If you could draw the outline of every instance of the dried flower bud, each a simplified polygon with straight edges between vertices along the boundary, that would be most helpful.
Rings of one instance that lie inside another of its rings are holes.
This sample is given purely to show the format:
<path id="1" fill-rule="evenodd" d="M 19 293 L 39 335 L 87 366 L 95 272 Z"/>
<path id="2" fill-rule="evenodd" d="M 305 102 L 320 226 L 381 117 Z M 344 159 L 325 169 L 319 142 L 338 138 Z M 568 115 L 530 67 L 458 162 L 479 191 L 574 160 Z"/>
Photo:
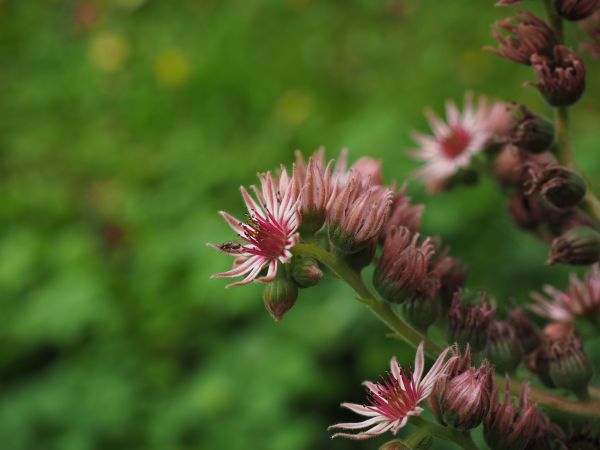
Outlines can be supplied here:
<path id="1" fill-rule="evenodd" d="M 461 290 L 455 294 L 448 316 L 448 321 L 447 338 L 448 342 L 457 342 L 462 349 L 469 343 L 473 352 L 478 352 L 484 349 L 487 341 L 488 328 L 495 315 L 495 309 L 491 307 L 487 299 L 487 293 L 484 292 L 480 293 L 480 304 L 473 304 L 472 299 L 465 295 L 465 291 Z"/>
<path id="2" fill-rule="evenodd" d="M 546 216 L 546 213 L 543 206 L 535 197 L 521 194 L 516 194 L 508 200 L 508 208 L 516 224 L 521 228 L 528 230 L 537 228 L 544 220 Z"/>
<path id="3" fill-rule="evenodd" d="M 568 209 L 574 207 L 582 201 L 586 192 L 586 186 L 585 182 L 578 174 L 559 165 L 554 164 L 545 167 L 539 171 L 535 170 L 531 171 L 531 177 L 529 183 L 529 190 L 528 195 L 538 191 L 543 199 L 549 204 L 555 208 L 560 209 Z"/>
<path id="4" fill-rule="evenodd" d="M 524 106 L 521 105 L 514 109 L 515 125 L 512 131 L 510 138 L 511 143 L 520 149 L 532 153 L 540 153 L 549 149 L 554 141 L 554 126 L 552 122 L 540 116 L 533 114 Z"/>
<path id="5" fill-rule="evenodd" d="M 600 8 L 600 0 L 554 0 L 555 9 L 562 18 L 571 21 L 577 21 L 585 18 L 591 15 L 595 11 Z"/>
<path id="6" fill-rule="evenodd" d="M 402 303 L 408 298 L 422 293 L 429 286 L 425 283 L 429 280 L 429 266 L 430 260 L 435 251 L 435 247 L 428 237 L 419 245 L 419 234 L 413 234 L 405 227 L 392 228 L 388 233 L 379 262 L 374 272 L 373 283 L 377 291 L 388 301 L 394 303 Z"/>
<path id="7" fill-rule="evenodd" d="M 587 227 L 576 227 L 571 229 L 559 237 L 552 241 L 548 264 L 553 264 L 560 263 L 574 265 L 590 265 L 600 261 L 600 234 L 592 229 Z"/>
<path id="8" fill-rule="evenodd" d="M 338 251 L 348 254 L 353 253 L 363 248 L 373 238 L 378 235 L 388 217 L 393 196 L 391 189 L 377 186 L 364 187 L 360 178 L 352 177 L 345 186 L 339 188 L 328 204 L 328 214 L 327 221 L 329 225 L 329 238 Z"/>
<path id="9" fill-rule="evenodd" d="M 528 12 L 520 11 L 515 17 L 511 17 L 496 23 L 492 29 L 492 37 L 497 40 L 499 45 L 498 49 L 489 49 L 494 53 L 504 58 L 521 64 L 530 65 L 532 55 L 537 54 L 550 56 L 553 48 L 557 43 L 555 35 L 553 31 L 543 20 Z M 502 34 L 504 31 L 509 35 Z"/>
<path id="10" fill-rule="evenodd" d="M 424 332 L 426 331 L 428 327 L 436 321 L 440 315 L 441 311 L 441 306 L 438 299 L 432 295 L 415 295 L 410 297 L 400 306 L 400 310 L 404 318 L 412 325 L 416 328 Z M 429 289 L 435 292 L 437 291 L 439 284 L 438 279 L 432 278 L 428 281 L 433 284 Z"/>
<path id="11" fill-rule="evenodd" d="M 528 397 L 529 387 L 525 383 L 521 388 L 518 403 L 516 407 L 510 393 L 509 377 L 506 378 L 503 402 L 499 402 L 499 387 L 494 388 L 489 411 L 484 420 L 484 434 L 485 440 L 491 450 L 525 450 L 534 433 L 537 425 L 538 415 L 535 403 Z"/>
<path id="12" fill-rule="evenodd" d="M 302 223 L 300 227 L 301 234 L 312 235 L 321 229 L 326 219 L 326 208 L 330 195 L 331 173 L 331 161 L 325 168 L 324 163 L 324 151 L 321 147 L 308 161 L 308 165 L 304 162 L 304 158 L 301 152 L 296 151 L 296 163 L 293 174 L 297 185 L 301 193 L 301 197 L 299 205 L 299 211 L 302 217 Z"/>
<path id="13" fill-rule="evenodd" d="M 576 393 L 586 393 L 588 385 L 593 375 L 594 371 L 593 365 L 591 361 L 584 351 L 581 341 L 576 335 L 572 328 L 571 332 L 556 338 L 548 338 L 545 344 L 545 351 L 549 359 L 549 374 L 555 386 L 570 390 Z"/>
<path id="14" fill-rule="evenodd" d="M 285 313 L 291 309 L 294 305 L 298 296 L 298 288 L 292 280 L 285 277 L 286 276 L 281 273 L 285 271 L 279 271 L 275 280 L 266 284 L 263 293 L 263 297 L 264 305 L 275 321 L 281 320 Z"/>
<path id="15" fill-rule="evenodd" d="M 521 361 L 523 356 L 523 351 L 517 338 L 514 329 L 508 322 L 502 321 L 493 321 L 488 329 L 488 339 L 485 354 L 489 361 L 495 366 L 496 372 L 503 373 L 513 373 Z"/>
<path id="16" fill-rule="evenodd" d="M 555 46 L 553 58 L 538 54 L 534 54 L 531 58 L 531 63 L 536 73 L 538 79 L 538 83 L 526 83 L 526 86 L 531 86 L 536 88 L 551 106 L 568 106 L 577 102 L 584 92 L 586 83 L 585 76 L 585 66 L 584 61 L 580 58 L 570 49 L 564 46 Z"/>
<path id="17" fill-rule="evenodd" d="M 292 261 L 292 277 L 299 287 L 307 288 L 317 285 L 323 277 L 323 272 L 319 266 L 318 262 L 314 258 L 306 257 L 294 257 Z"/>
<path id="18" fill-rule="evenodd" d="M 541 338 L 539 330 L 522 308 L 516 308 L 509 311 L 507 315 L 507 319 L 514 329 L 516 336 L 525 354 L 528 354 L 537 348 L 541 343 Z"/>
<path id="19" fill-rule="evenodd" d="M 482 421 L 489 408 L 494 384 L 493 377 L 493 370 L 485 360 L 480 368 L 476 369 L 471 367 L 462 373 L 447 381 L 441 403 L 441 410 L 443 419 L 445 423 L 457 429 L 466 431 L 477 427 Z"/>

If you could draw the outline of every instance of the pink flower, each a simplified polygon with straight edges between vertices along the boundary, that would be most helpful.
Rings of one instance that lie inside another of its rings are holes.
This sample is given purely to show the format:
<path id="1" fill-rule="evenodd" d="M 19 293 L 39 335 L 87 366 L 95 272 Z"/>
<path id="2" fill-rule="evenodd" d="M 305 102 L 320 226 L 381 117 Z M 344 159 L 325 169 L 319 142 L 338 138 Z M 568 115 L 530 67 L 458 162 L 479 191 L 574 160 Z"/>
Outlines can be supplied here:
<path id="1" fill-rule="evenodd" d="M 464 111 L 461 113 L 454 102 L 448 102 L 446 106 L 447 123 L 430 110 L 426 113 L 433 132 L 433 136 L 429 136 L 419 133 L 414 134 L 415 141 L 421 146 L 414 155 L 416 158 L 426 162 L 425 167 L 416 172 L 416 175 L 425 177 L 429 181 L 434 184 L 453 175 L 460 169 L 469 166 L 472 156 L 483 150 L 494 132 L 495 124 L 490 121 L 490 108 L 483 97 L 479 99 L 477 106 L 473 105 L 472 95 L 466 94 Z"/>
<path id="2" fill-rule="evenodd" d="M 224 211 L 219 212 L 232 229 L 244 240 L 246 244 L 228 243 L 219 245 L 215 244 L 208 244 L 213 247 L 236 257 L 233 268 L 226 272 L 214 274 L 211 278 L 232 277 L 245 277 L 240 281 L 230 284 L 226 287 L 247 284 L 255 280 L 266 282 L 272 281 L 276 277 L 278 261 L 284 264 L 289 262 L 292 257 L 290 250 L 299 240 L 297 232 L 301 220 L 298 210 L 299 194 L 294 177 L 289 177 L 286 170 L 283 166 L 278 182 L 274 180 L 270 172 L 259 175 L 261 190 L 251 186 L 258 202 L 252 197 L 244 187 L 239 187 L 248 211 L 246 224 L 240 221 Z M 266 276 L 258 277 L 262 269 L 268 265 Z"/>
<path id="3" fill-rule="evenodd" d="M 575 275 L 571 275 L 569 289 L 565 292 L 561 291 L 549 285 L 544 286 L 544 291 L 547 297 L 537 292 L 532 294 L 532 298 L 537 302 L 529 307 L 532 311 L 539 315 L 554 321 L 570 322 L 580 318 L 593 318 L 600 314 L 600 265 L 595 264 L 583 280 L 579 280 Z"/>
<path id="4" fill-rule="evenodd" d="M 337 433 L 332 436 L 361 440 L 370 438 L 388 431 L 396 434 L 398 430 L 405 426 L 410 416 L 419 416 L 423 410 L 418 405 L 430 395 L 436 381 L 445 375 L 444 359 L 449 349 L 444 350 L 437 359 L 426 376 L 422 378 L 424 366 L 423 341 L 417 348 L 415 363 L 415 369 L 413 374 L 399 366 L 395 358 L 392 358 L 390 365 L 391 371 L 385 379 L 378 383 L 366 381 L 362 383 L 367 387 L 369 405 L 363 405 L 352 403 L 342 403 L 342 407 L 369 418 L 361 422 L 353 423 L 342 423 L 330 426 L 329 429 L 335 428 L 349 430 L 358 430 L 367 428 L 367 430 L 356 433 Z"/>

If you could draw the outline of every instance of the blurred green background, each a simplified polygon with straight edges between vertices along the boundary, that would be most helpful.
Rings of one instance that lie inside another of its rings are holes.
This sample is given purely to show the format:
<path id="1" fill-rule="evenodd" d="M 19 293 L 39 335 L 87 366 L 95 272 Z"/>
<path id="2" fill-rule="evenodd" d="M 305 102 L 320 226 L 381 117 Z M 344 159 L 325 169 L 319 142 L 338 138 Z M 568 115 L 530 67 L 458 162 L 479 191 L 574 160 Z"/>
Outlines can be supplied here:
<path id="1" fill-rule="evenodd" d="M 493 7 L 493 0 L 236 0 L 82 0 L 0 0 L 0 399 L 0 448 L 9 450 L 254 449 L 374 448 L 386 439 L 365 443 L 330 440 L 327 425 L 355 417 L 338 406 L 341 401 L 363 401 L 362 380 L 385 372 L 391 354 L 412 362 L 413 352 L 384 337 L 385 327 L 354 300 L 351 292 L 333 280 L 305 292 L 283 322 L 275 324 L 263 308 L 260 284 L 226 290 L 224 280 L 209 280 L 210 274 L 229 268 L 231 259 L 205 246 L 206 241 L 225 242 L 233 236 L 216 211 L 244 212 L 237 186 L 253 183 L 255 173 L 292 162 L 294 148 L 309 152 L 324 144 L 331 158 L 348 145 L 352 161 L 363 155 L 384 159 L 386 180 L 403 180 L 417 165 L 406 157 L 411 129 L 427 130 L 422 111 L 429 104 L 439 111 L 447 98 L 461 101 L 465 90 L 529 104 L 535 111 L 548 113 L 534 90 L 520 87 L 532 75 L 527 68 L 509 63 L 481 50 L 491 43 L 489 24 L 511 11 Z M 547 249 L 532 237 L 514 230 L 494 182 L 485 179 L 477 189 L 461 189 L 426 199 L 418 182 L 411 185 L 411 195 L 427 204 L 424 231 L 441 236 L 471 268 L 470 288 L 488 288 L 502 309 L 509 297 L 523 302 L 531 291 L 549 280 L 564 288 L 567 269 L 542 266 Z M 598 65 L 589 64 L 590 93 L 574 110 L 575 142 L 581 164 L 597 179 L 600 174 L 598 123 Z"/>

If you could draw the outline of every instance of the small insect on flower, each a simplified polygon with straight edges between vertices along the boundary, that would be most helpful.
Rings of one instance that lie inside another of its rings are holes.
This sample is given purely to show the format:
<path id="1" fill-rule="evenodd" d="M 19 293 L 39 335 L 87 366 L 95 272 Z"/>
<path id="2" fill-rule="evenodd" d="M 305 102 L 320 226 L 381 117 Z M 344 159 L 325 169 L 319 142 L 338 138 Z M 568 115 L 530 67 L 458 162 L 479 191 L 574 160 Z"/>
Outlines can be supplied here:
<path id="1" fill-rule="evenodd" d="M 444 360 L 449 349 L 444 350 L 439 356 L 428 373 L 423 377 L 424 364 L 423 341 L 417 348 L 414 373 L 399 366 L 395 358 L 392 359 L 390 364 L 391 372 L 379 383 L 366 381 L 362 384 L 367 388 L 369 405 L 363 405 L 352 403 L 342 403 L 341 406 L 361 415 L 368 417 L 368 419 L 357 423 L 341 423 L 330 426 L 329 430 L 334 428 L 350 430 L 367 429 L 356 434 L 348 433 L 336 433 L 332 437 L 343 437 L 351 439 L 360 440 L 371 438 L 388 431 L 396 434 L 398 430 L 405 426 L 410 416 L 419 416 L 424 409 L 418 405 L 430 395 L 437 380 L 445 375 L 446 367 Z"/>
<path id="2" fill-rule="evenodd" d="M 289 176 L 283 166 L 278 181 L 269 173 L 259 175 L 261 186 L 260 190 L 255 186 L 251 187 L 255 195 L 256 201 L 243 186 L 240 190 L 248 211 L 246 224 L 241 222 L 223 210 L 219 213 L 238 236 L 245 241 L 243 245 L 234 241 L 227 242 L 223 244 L 209 244 L 213 248 L 236 257 L 233 268 L 229 271 L 213 275 L 214 278 L 243 276 L 242 280 L 231 284 L 226 287 L 247 284 L 255 280 L 265 282 L 271 282 L 276 278 L 278 263 L 284 264 L 289 263 L 292 257 L 290 250 L 299 240 L 297 230 L 300 224 L 301 218 L 298 212 L 299 193 L 294 176 Z M 259 277 L 260 273 L 267 266 L 266 275 Z"/>

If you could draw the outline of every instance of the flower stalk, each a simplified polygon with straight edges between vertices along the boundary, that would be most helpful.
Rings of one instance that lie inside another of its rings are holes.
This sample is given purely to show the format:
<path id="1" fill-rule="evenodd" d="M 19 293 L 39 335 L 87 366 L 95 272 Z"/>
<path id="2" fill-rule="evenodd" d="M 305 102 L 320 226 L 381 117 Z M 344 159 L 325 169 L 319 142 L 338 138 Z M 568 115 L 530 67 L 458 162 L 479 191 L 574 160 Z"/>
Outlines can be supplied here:
<path id="1" fill-rule="evenodd" d="M 369 307 L 374 313 L 381 320 L 401 338 L 415 348 L 423 340 L 425 345 L 425 352 L 429 357 L 434 358 L 442 351 L 441 347 L 405 322 L 394 313 L 389 305 L 379 300 L 373 295 L 360 276 L 343 262 L 330 253 L 314 244 L 301 243 L 291 249 L 293 256 L 306 256 L 315 258 L 326 265 L 351 287 L 358 295 L 358 300 Z M 600 419 L 600 400 L 587 399 L 580 401 L 574 401 L 553 395 L 546 392 L 531 388 L 530 393 L 531 398 L 546 407 L 581 416 Z M 510 386 L 511 392 L 517 395 L 520 391 L 521 387 L 520 383 L 513 381 Z M 413 418 L 413 423 L 419 422 Z"/>

